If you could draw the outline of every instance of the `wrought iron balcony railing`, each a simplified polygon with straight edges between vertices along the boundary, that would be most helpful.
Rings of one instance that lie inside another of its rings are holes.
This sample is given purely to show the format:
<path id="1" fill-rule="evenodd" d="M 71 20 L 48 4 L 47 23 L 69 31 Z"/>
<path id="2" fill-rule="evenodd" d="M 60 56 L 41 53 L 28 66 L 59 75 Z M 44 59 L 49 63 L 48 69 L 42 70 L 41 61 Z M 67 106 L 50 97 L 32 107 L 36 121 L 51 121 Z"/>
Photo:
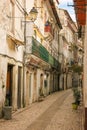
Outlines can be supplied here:
<path id="1" fill-rule="evenodd" d="M 32 36 L 32 54 L 36 56 L 44 61 L 48 63 L 52 66 L 57 69 L 59 65 L 59 62 L 50 54 L 49 53 L 45 47 L 39 42 L 34 38 Z"/>
<path id="2" fill-rule="evenodd" d="M 32 54 L 33 54 L 38 57 L 47 62 L 49 62 L 49 54 L 45 47 L 41 46 L 43 45 L 39 43 L 36 39 L 32 38 Z"/>

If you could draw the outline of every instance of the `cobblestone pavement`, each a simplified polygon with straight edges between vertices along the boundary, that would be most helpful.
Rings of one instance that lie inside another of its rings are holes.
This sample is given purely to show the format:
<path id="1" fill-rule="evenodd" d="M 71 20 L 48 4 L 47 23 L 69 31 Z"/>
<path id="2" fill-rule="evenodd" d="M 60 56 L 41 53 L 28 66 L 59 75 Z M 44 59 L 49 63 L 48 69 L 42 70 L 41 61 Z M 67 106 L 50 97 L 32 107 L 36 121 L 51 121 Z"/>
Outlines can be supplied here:
<path id="1" fill-rule="evenodd" d="M 9 120 L 0 119 L 0 130 L 34 130 L 82 130 L 82 108 L 80 107 L 79 106 L 78 110 L 72 110 L 72 106 L 71 105 L 73 101 L 73 99 L 72 90 L 67 90 L 65 91 L 57 92 L 50 95 L 46 97 L 44 101 L 40 102 L 33 103 L 33 104 L 26 108 L 21 109 L 14 113 L 13 113 L 12 118 L 13 119 Z"/>

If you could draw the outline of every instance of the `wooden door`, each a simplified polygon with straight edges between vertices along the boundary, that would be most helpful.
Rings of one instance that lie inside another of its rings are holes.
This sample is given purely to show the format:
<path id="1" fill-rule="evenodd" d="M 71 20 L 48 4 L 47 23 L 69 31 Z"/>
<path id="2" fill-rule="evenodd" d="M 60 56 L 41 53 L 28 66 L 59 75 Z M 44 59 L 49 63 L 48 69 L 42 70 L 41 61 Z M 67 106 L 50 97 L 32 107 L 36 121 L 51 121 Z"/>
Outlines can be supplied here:
<path id="1" fill-rule="evenodd" d="M 12 78 L 13 74 L 12 76 L 13 70 L 13 66 L 12 65 L 8 65 L 7 74 L 7 78 L 6 91 L 6 102 L 8 102 L 8 105 L 11 106 L 12 104 Z"/>

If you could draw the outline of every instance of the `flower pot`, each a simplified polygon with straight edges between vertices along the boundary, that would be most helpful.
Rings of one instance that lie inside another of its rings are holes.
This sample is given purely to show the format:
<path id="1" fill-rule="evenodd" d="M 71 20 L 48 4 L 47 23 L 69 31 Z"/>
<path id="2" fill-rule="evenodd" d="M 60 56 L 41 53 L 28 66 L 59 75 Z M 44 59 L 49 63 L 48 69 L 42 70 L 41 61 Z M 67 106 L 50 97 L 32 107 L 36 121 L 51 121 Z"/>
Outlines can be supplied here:
<path id="1" fill-rule="evenodd" d="M 3 111 L 4 119 L 10 120 L 11 118 L 12 120 L 12 106 L 5 106 L 3 107 Z"/>
<path id="2" fill-rule="evenodd" d="M 74 103 L 72 103 L 72 108 L 75 110 L 77 110 L 78 106 L 78 104 Z"/>

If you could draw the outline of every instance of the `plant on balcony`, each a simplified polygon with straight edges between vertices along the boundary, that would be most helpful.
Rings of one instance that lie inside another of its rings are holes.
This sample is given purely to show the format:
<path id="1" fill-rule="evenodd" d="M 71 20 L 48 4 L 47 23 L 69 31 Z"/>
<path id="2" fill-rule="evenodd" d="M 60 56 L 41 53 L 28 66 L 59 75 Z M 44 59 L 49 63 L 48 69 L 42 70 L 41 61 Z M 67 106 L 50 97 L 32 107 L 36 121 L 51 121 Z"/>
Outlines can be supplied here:
<path id="1" fill-rule="evenodd" d="M 48 21 L 46 21 L 44 31 L 47 32 L 51 32 L 51 23 Z"/>
<path id="2" fill-rule="evenodd" d="M 74 87 L 73 90 L 73 94 L 75 101 L 76 104 L 79 105 L 81 96 L 80 91 L 78 88 L 79 87 Z"/>
<path id="3" fill-rule="evenodd" d="M 45 26 L 49 26 L 50 24 L 49 20 L 47 20 L 45 24 Z"/>

